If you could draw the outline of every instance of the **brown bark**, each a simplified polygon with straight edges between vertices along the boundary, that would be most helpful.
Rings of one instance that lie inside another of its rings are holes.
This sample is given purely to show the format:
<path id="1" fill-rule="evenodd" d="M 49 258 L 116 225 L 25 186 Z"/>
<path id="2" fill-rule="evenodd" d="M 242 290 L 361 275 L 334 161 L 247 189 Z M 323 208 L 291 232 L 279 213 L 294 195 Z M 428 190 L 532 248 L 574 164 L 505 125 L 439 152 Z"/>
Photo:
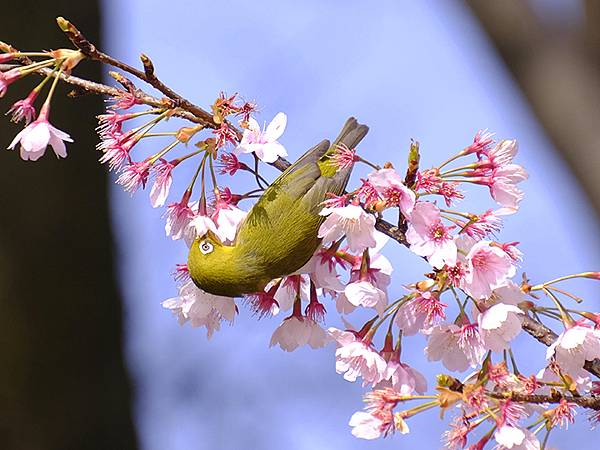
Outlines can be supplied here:
<path id="1" fill-rule="evenodd" d="M 37 163 L 21 161 L 17 153 L 2 151 L 0 166 L 0 368 L 0 448 L 7 449 L 133 449 L 137 446 L 131 417 L 130 388 L 123 362 L 121 305 L 116 286 L 108 212 L 105 172 L 98 167 L 94 116 L 102 110 L 103 102 L 99 96 L 88 96 L 74 101 L 65 97 L 66 88 L 59 85 L 51 114 L 53 124 L 71 134 L 76 143 L 68 145 L 69 159 L 57 162 L 51 150 Z M 71 47 L 54 22 L 55 15 L 66 14 L 78 22 L 96 41 L 99 33 L 98 2 L 69 2 L 65 0 L 46 2 L 25 0 L 3 9 L 2 38 L 26 50 Z M 23 97 L 39 78 L 32 77 L 12 85 L 0 104 L 6 111 L 12 102 Z M 4 119 L 0 121 L 0 142 L 6 147 L 20 128 Z M 100 66 L 83 62 L 80 69 L 84 76 L 96 79 L 100 77 Z"/>

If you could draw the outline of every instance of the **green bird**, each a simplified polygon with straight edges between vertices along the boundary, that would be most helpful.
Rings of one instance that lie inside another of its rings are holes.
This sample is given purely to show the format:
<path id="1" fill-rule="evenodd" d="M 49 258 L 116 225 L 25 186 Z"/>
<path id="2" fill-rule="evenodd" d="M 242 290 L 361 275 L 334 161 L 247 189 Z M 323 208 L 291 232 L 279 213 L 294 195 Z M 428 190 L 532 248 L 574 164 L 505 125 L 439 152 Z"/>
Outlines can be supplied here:
<path id="1" fill-rule="evenodd" d="M 324 140 L 310 149 L 279 176 L 264 192 L 239 228 L 234 242 L 230 245 L 225 245 L 211 232 L 197 238 L 191 247 L 188 258 L 188 270 L 193 281 L 202 290 L 220 296 L 237 297 L 262 291 L 270 281 L 293 273 L 306 264 L 319 246 L 318 230 L 324 219 L 319 213 L 328 193 L 341 195 L 344 191 L 352 170 L 351 166 L 340 170 L 332 158 L 338 145 L 344 145 L 351 149 L 355 148 L 368 132 L 368 127 L 357 122 L 355 118 L 349 118 L 332 146 L 328 140 Z"/>

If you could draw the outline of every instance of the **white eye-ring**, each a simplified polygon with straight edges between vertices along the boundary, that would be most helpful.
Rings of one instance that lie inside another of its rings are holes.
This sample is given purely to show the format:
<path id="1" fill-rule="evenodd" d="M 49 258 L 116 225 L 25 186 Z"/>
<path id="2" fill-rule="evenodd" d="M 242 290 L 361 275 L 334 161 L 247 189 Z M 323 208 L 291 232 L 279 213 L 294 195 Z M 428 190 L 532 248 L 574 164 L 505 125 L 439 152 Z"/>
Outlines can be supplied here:
<path id="1" fill-rule="evenodd" d="M 205 255 L 211 253 L 213 250 L 213 246 L 210 242 L 206 241 L 202 241 L 199 245 L 199 250 L 200 248 L 201 253 Z"/>

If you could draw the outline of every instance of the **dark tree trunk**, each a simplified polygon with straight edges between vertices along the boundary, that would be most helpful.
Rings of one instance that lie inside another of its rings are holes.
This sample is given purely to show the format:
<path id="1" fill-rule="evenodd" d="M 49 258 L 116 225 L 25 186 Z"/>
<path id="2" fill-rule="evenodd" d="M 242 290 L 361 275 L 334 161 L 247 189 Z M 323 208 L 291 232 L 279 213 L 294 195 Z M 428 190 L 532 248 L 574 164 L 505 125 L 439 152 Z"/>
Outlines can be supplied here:
<path id="1" fill-rule="evenodd" d="M 39 162 L 23 162 L 16 152 L 1 151 L 0 156 L 0 351 L 0 449 L 133 449 L 137 447 L 131 415 L 130 388 L 123 360 L 121 303 L 117 292 L 107 205 L 106 175 L 97 162 L 94 116 L 102 110 L 103 99 L 91 96 L 75 100 L 66 98 L 66 87 L 58 87 L 50 118 L 54 125 L 70 133 L 76 142 L 68 146 L 69 158 L 58 162 L 50 149 Z M 58 0 L 47 2 L 23 0 L 2 8 L 2 28 L 0 38 L 22 50 L 52 49 L 70 46 L 54 22 L 56 16 L 63 15 L 71 20 L 97 43 L 99 34 L 99 6 L 97 1 L 73 2 Z M 23 98 L 39 79 L 31 77 L 12 85 L 4 99 L 0 99 L 0 107 L 5 112 L 16 99 Z M 5 148 L 21 128 L 3 118 L 0 122 L 0 144 Z M 77 72 L 97 78 L 101 72 L 97 65 L 83 62 Z"/>

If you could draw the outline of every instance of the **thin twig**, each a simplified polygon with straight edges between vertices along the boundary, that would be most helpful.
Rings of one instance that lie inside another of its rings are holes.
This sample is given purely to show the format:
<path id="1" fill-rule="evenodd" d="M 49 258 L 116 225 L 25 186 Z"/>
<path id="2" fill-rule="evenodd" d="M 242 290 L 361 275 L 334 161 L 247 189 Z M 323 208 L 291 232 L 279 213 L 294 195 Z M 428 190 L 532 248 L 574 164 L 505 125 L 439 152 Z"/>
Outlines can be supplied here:
<path id="1" fill-rule="evenodd" d="M 510 391 L 512 392 L 487 392 L 486 394 L 491 397 L 502 400 L 509 399 L 514 402 L 534 404 L 552 403 L 553 404 L 560 403 L 561 400 L 565 400 L 568 402 L 577 404 L 579 406 L 595 410 L 600 410 L 600 396 L 594 395 L 576 397 L 572 396 L 562 395 L 557 392 L 555 394 L 551 395 L 524 394 Z"/>

